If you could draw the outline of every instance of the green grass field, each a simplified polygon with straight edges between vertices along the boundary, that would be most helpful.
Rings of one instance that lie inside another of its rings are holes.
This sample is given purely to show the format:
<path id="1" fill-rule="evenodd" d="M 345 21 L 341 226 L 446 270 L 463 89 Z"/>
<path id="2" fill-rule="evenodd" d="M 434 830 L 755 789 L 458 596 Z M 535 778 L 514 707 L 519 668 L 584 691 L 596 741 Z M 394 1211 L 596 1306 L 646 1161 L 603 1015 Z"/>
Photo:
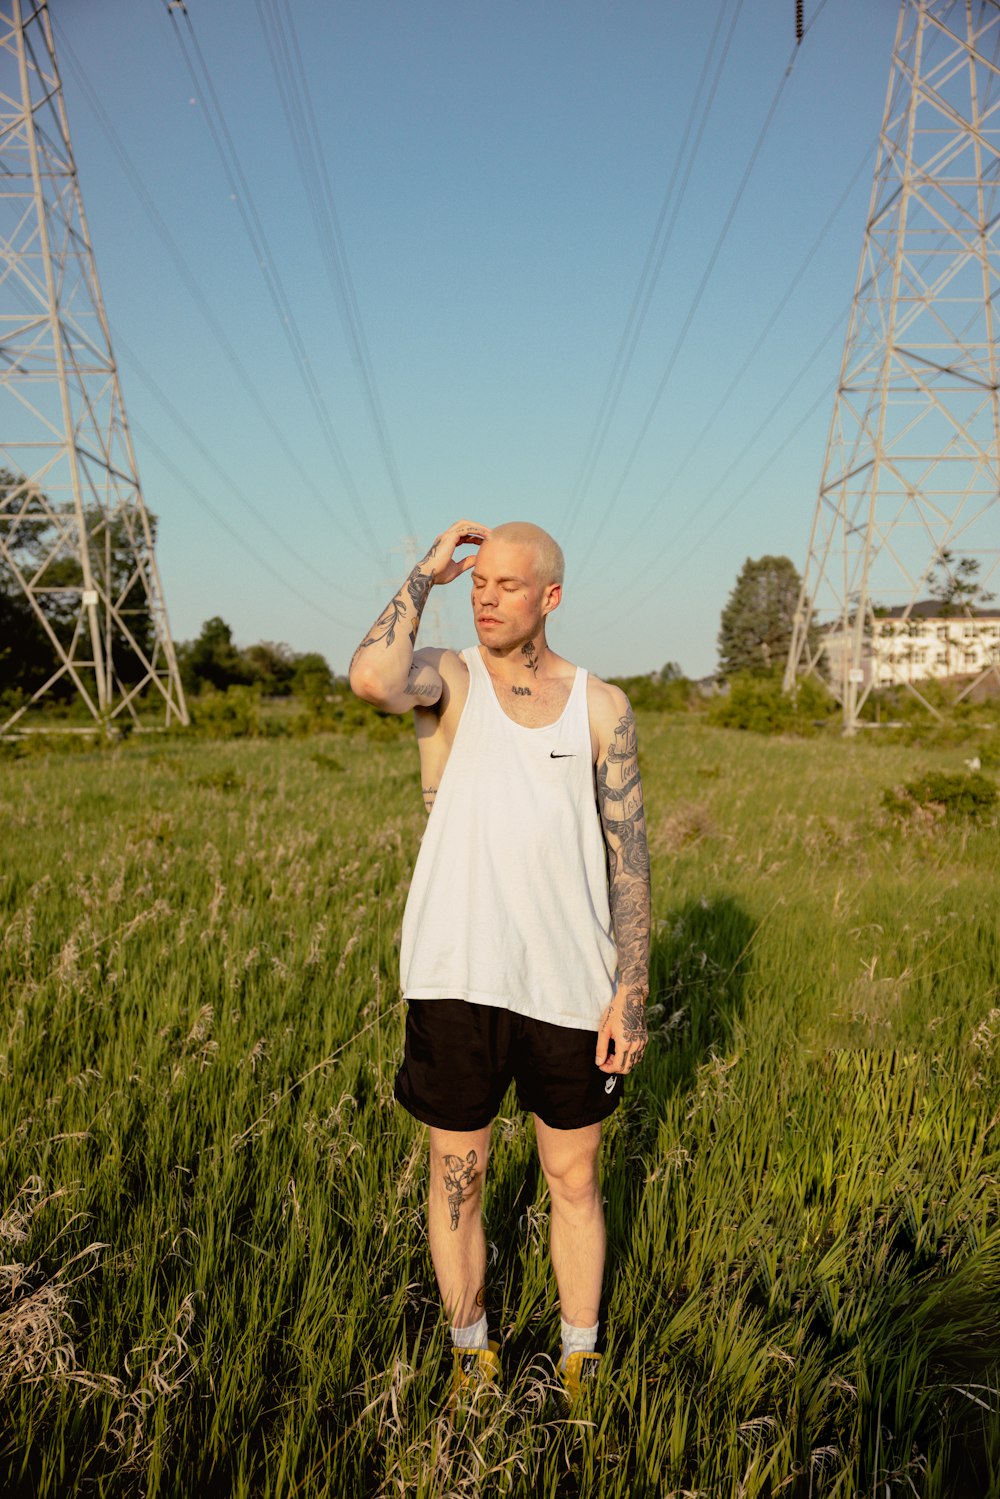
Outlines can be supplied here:
<path id="1" fill-rule="evenodd" d="M 831 740 L 767 740 L 653 715 L 639 722 L 654 866 L 653 1043 L 605 1137 L 604 1176 L 610 1242 L 604 1313 L 605 1373 L 587 1409 L 566 1414 L 552 1386 L 559 1319 L 546 1255 L 547 1206 L 528 1123 L 509 1107 L 497 1124 L 485 1216 L 493 1261 L 491 1323 L 503 1342 L 504 1396 L 455 1426 L 442 1410 L 447 1349 L 423 1235 L 423 1132 L 391 1102 L 402 1032 L 395 953 L 407 882 L 423 822 L 413 745 L 358 738 L 219 742 L 167 738 L 0 762 L 0 1130 L 3 1182 L 0 1198 L 0 1493 L 286 1496 L 848 1496 L 971 1498 L 1000 1493 L 1000 958 L 997 820 L 887 819 L 881 791 L 930 768 L 961 770 L 963 752 Z"/>

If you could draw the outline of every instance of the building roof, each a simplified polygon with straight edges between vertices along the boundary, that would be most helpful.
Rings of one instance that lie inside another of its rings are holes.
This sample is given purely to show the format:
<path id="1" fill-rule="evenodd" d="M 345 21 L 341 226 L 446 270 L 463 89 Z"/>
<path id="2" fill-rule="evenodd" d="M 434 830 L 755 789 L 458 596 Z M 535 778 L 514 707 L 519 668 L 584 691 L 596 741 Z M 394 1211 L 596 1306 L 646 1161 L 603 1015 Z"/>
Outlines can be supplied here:
<path id="1" fill-rule="evenodd" d="M 899 605 L 883 609 L 877 609 L 876 618 L 897 619 L 905 617 L 923 619 L 939 619 L 943 621 L 958 619 L 1000 619 L 1000 608 L 979 608 L 956 605 L 950 608 L 937 599 L 922 599 L 908 606 Z"/>

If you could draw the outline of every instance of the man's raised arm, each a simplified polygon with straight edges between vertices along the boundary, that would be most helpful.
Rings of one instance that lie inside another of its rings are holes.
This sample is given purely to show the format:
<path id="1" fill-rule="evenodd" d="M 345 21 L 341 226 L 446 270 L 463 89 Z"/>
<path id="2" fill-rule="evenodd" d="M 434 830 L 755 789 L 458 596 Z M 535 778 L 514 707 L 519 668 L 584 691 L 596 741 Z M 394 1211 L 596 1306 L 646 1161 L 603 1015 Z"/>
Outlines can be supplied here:
<path id="1" fill-rule="evenodd" d="M 649 864 L 642 788 L 638 766 L 635 720 L 627 698 L 616 688 L 611 687 L 598 725 L 597 797 L 608 853 L 610 906 L 619 967 L 618 988 L 599 1030 L 596 1062 L 606 1072 L 627 1072 L 641 1059 L 647 1040 L 645 1005 L 647 999 L 651 904 Z M 612 1039 L 615 1045 L 614 1055 L 608 1055 Z"/>
<path id="2" fill-rule="evenodd" d="M 354 654 L 350 669 L 350 686 L 357 696 L 388 712 L 403 713 L 416 706 L 432 706 L 442 695 L 441 675 L 426 660 L 414 659 L 414 647 L 421 616 L 432 585 L 451 582 L 475 563 L 475 553 L 457 562 L 453 557 L 455 549 L 462 544 L 480 545 L 490 531 L 469 521 L 459 521 L 438 536 L 423 559 L 416 566 L 364 637 Z"/>

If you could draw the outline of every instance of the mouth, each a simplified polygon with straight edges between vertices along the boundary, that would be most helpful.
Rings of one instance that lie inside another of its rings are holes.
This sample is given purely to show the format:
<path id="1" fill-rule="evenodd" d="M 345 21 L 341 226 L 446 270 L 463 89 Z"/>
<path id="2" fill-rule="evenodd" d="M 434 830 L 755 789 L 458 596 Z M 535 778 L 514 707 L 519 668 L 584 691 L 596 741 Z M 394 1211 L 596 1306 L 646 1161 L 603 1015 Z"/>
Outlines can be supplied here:
<path id="1" fill-rule="evenodd" d="M 501 621 L 495 617 L 489 616 L 478 616 L 476 623 L 482 625 L 499 624 Z"/>

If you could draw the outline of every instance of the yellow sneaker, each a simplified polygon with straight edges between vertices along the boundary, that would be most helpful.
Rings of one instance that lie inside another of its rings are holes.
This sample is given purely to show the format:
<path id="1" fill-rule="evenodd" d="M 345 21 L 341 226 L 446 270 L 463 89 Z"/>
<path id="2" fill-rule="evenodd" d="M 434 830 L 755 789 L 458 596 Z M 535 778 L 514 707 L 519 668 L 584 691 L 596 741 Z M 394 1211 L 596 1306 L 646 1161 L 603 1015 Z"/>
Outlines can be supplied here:
<path id="1" fill-rule="evenodd" d="M 448 1403 L 450 1409 L 470 1403 L 481 1390 L 498 1385 L 501 1373 L 501 1366 L 498 1354 L 498 1342 L 491 1340 L 487 1349 L 453 1347 L 453 1361 L 451 1385 Z"/>
<path id="2" fill-rule="evenodd" d="M 596 1352 L 578 1351 L 569 1354 L 559 1370 L 561 1380 L 570 1403 L 577 1403 L 585 1387 L 593 1384 L 598 1375 L 602 1356 Z"/>

